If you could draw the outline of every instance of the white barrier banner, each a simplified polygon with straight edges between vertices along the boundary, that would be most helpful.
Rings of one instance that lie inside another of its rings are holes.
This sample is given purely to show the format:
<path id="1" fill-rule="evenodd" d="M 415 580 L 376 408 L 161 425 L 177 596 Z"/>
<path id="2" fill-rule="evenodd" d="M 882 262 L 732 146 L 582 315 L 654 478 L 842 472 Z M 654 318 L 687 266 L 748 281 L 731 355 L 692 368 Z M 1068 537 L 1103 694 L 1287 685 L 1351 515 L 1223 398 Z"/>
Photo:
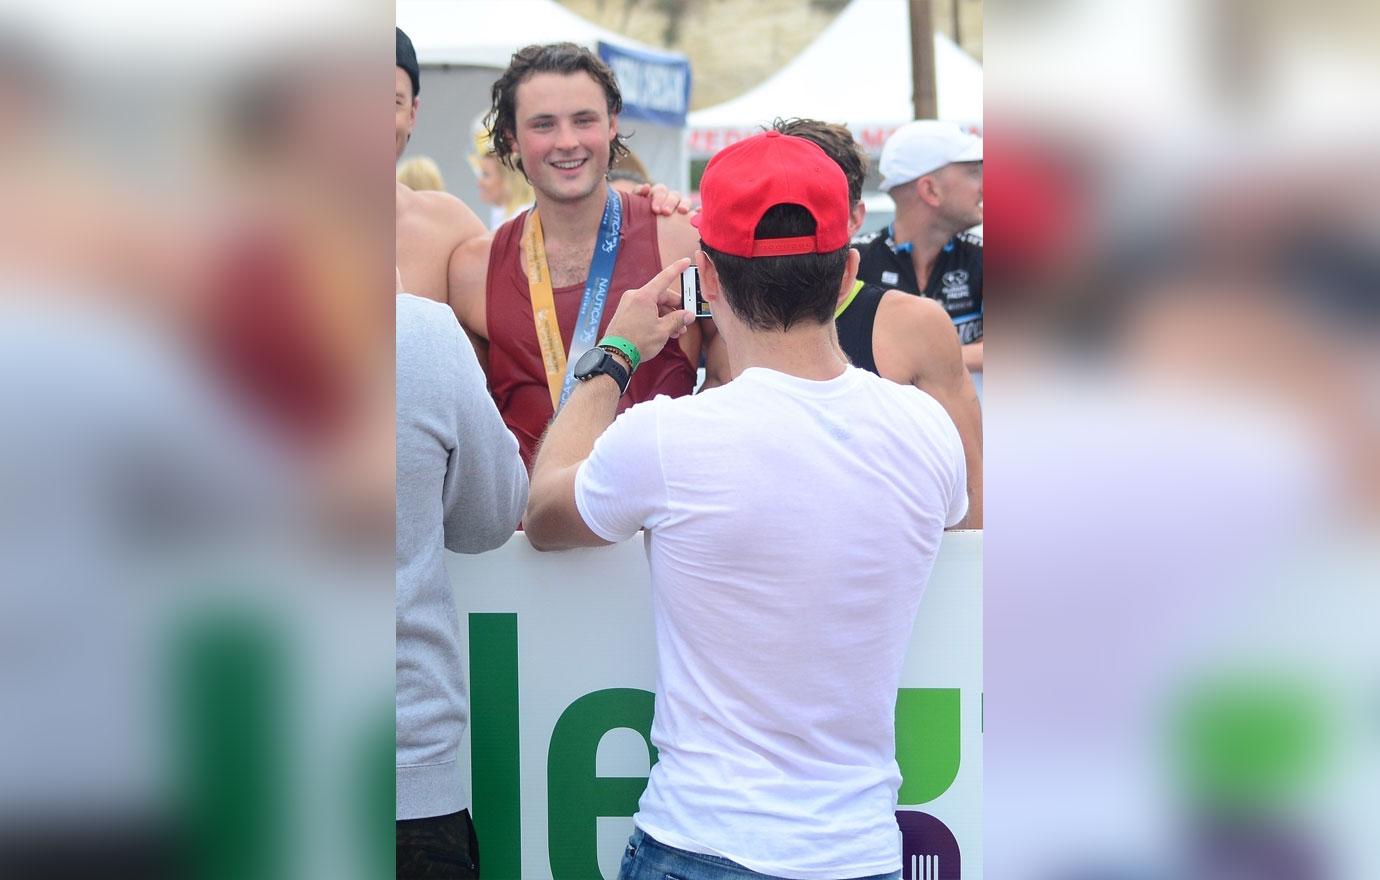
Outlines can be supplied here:
<path id="1" fill-rule="evenodd" d="M 447 554 L 470 681 L 471 721 L 460 751 L 470 756 L 468 783 L 481 846 L 481 873 L 492 880 L 614 878 L 651 762 L 650 730 L 655 682 L 655 651 L 648 568 L 642 539 L 609 547 L 547 554 L 536 553 L 520 533 L 499 550 L 473 557 Z M 982 532 L 947 532 L 922 602 L 902 675 L 897 708 L 897 758 L 903 777 L 897 814 L 903 837 L 903 878 L 981 878 L 982 583 Z"/>

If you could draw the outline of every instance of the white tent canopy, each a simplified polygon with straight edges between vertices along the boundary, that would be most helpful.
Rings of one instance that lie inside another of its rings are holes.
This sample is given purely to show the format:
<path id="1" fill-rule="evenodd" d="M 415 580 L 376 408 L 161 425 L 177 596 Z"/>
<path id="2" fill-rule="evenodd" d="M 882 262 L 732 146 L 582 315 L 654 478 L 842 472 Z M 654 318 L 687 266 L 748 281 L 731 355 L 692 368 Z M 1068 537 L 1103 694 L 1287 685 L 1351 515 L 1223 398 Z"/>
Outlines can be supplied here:
<path id="1" fill-rule="evenodd" d="M 897 127 L 914 118 L 908 4 L 903 0 L 853 0 L 807 48 L 770 78 L 737 98 L 690 114 L 690 154 L 697 158 L 707 157 L 728 144 L 752 134 L 777 117 L 803 117 L 846 124 L 869 154 L 877 155 L 886 138 Z M 939 117 L 979 131 L 982 124 L 983 66 L 941 33 L 934 35 L 937 101 Z"/>
<path id="2" fill-rule="evenodd" d="M 514 51 L 526 45 L 568 41 L 591 47 L 599 40 L 642 50 L 664 52 L 602 28 L 578 16 L 552 0 L 399 0 L 396 4 L 396 22 L 412 39 L 421 65 L 457 64 L 504 69 Z"/>
<path id="3" fill-rule="evenodd" d="M 638 52 L 682 58 L 671 52 L 634 41 L 584 20 L 552 0 L 396 0 L 396 23 L 412 39 L 422 70 L 421 101 L 416 129 L 404 156 L 427 155 L 437 160 L 450 191 L 468 202 L 482 218 L 488 218 L 488 208 L 479 201 L 473 174 L 465 158 L 473 149 L 471 126 L 490 106 L 490 87 L 518 49 L 531 44 L 571 41 L 595 50 L 599 42 Z M 619 127 L 654 179 L 684 191 L 688 185 L 683 128 L 624 117 Z"/>

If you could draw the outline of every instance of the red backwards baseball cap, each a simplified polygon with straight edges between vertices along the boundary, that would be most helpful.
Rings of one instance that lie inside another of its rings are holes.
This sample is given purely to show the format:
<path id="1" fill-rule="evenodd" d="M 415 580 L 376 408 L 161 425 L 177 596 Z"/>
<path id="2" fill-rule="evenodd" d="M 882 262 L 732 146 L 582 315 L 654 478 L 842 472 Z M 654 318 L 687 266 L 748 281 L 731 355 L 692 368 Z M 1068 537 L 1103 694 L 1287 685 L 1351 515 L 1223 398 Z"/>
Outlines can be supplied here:
<path id="1" fill-rule="evenodd" d="M 847 246 L 850 211 L 848 185 L 842 169 L 817 145 L 805 139 L 769 131 L 733 144 L 714 155 L 707 165 L 700 184 L 702 210 L 690 221 L 699 230 L 702 241 L 716 250 L 736 256 L 750 258 L 833 252 Z M 775 239 L 755 239 L 755 230 L 763 215 L 772 207 L 789 203 L 805 208 L 816 221 L 815 235 Z"/>

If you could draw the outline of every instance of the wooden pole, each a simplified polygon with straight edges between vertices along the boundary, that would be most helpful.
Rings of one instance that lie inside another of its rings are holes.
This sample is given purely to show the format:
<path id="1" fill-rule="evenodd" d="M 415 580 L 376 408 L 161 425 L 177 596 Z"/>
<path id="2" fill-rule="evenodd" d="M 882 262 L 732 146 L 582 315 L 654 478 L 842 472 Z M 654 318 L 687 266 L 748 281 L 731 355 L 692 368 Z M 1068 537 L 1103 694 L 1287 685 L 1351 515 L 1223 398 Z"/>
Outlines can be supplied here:
<path id="1" fill-rule="evenodd" d="M 917 119 L 936 119 L 938 113 L 935 80 L 933 30 L 930 0 L 909 0 L 911 43 L 911 60 L 914 112 Z"/>

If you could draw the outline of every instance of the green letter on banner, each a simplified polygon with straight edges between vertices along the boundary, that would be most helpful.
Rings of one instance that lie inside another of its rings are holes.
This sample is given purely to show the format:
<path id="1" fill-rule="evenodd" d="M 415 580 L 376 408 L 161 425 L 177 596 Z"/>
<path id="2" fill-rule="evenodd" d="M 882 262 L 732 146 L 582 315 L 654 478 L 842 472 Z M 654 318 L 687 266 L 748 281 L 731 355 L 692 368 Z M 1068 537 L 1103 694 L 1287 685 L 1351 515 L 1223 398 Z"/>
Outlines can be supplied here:
<path id="1" fill-rule="evenodd" d="M 211 880 L 251 877 L 275 880 L 289 876 L 287 851 L 290 837 L 293 774 L 284 732 L 298 719 L 287 639 L 282 627 L 266 614 L 248 607 L 213 608 L 175 635 L 172 688 L 180 715 L 175 719 L 182 802 L 181 820 L 190 838 L 194 876 Z"/>
<path id="2" fill-rule="evenodd" d="M 386 877 L 395 866 L 396 852 L 396 772 L 395 768 L 396 742 L 396 717 L 391 699 L 383 711 L 379 712 L 377 725 L 372 721 L 359 743 L 360 766 L 363 770 L 358 779 L 354 804 L 361 833 L 356 837 L 362 876 Z"/>
<path id="3" fill-rule="evenodd" d="M 657 751 L 649 742 L 655 695 L 640 689 L 604 689 L 579 698 L 564 711 L 554 728 L 548 755 L 548 803 L 549 855 L 553 879 L 600 877 L 597 855 L 597 817 L 632 816 L 647 782 L 646 777 L 597 777 L 596 770 L 597 749 L 605 733 L 617 728 L 628 728 L 641 734 L 647 743 L 651 765 L 657 761 Z"/>
<path id="4" fill-rule="evenodd" d="M 471 687 L 471 771 L 476 834 L 483 843 L 482 858 L 485 877 L 521 877 L 520 770 L 518 702 L 517 614 L 505 613 L 473 613 L 469 615 Z"/>
<path id="5" fill-rule="evenodd" d="M 901 688 L 898 693 L 896 713 L 896 754 L 903 778 L 898 797 L 899 804 L 916 805 L 927 803 L 944 793 L 954 781 L 960 765 L 960 690 L 956 688 Z"/>

